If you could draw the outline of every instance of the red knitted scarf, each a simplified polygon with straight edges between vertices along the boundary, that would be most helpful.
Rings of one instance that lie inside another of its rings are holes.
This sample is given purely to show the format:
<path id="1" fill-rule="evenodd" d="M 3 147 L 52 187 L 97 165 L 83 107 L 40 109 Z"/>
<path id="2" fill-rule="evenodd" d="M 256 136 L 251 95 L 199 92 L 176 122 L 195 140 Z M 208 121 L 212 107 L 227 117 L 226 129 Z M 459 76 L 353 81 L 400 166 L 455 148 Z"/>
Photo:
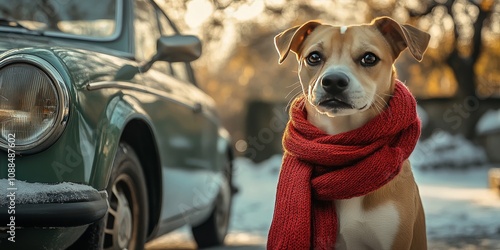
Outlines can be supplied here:
<path id="1" fill-rule="evenodd" d="M 304 107 L 304 98 L 298 98 L 292 105 L 290 113 L 291 117 L 284 134 L 283 143 L 285 151 L 277 191 L 274 215 L 268 238 L 267 249 L 334 249 L 338 228 L 338 221 L 333 200 L 351 198 L 365 195 L 380 188 L 394 178 L 400 171 L 402 164 L 409 156 L 416 144 L 420 133 L 420 122 L 416 113 L 416 101 L 402 82 L 396 81 L 395 91 L 386 109 L 379 115 L 360 128 L 336 135 L 328 135 L 307 121 L 307 114 Z"/>

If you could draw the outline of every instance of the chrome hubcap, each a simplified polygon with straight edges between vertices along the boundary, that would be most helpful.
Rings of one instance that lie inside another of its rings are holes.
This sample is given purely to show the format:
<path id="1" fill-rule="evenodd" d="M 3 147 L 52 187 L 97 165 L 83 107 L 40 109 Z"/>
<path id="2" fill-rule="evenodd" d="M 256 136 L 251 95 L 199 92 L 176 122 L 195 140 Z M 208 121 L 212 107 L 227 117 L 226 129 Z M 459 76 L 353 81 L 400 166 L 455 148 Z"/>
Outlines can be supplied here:
<path id="1" fill-rule="evenodd" d="M 129 176 L 125 175 L 121 175 L 116 180 L 112 187 L 108 211 L 108 217 L 105 232 L 105 249 L 130 249 L 134 244 L 134 222 L 133 203 L 136 202 L 135 194 L 130 190 L 133 190 L 133 184 Z"/>
<path id="2" fill-rule="evenodd" d="M 118 193 L 117 196 L 118 200 L 118 204 L 117 211 L 114 228 L 118 228 L 117 240 L 117 244 L 120 249 L 124 249 L 128 247 L 128 244 L 131 238 L 132 232 L 132 216 L 130 208 L 127 199 L 123 193 Z"/>

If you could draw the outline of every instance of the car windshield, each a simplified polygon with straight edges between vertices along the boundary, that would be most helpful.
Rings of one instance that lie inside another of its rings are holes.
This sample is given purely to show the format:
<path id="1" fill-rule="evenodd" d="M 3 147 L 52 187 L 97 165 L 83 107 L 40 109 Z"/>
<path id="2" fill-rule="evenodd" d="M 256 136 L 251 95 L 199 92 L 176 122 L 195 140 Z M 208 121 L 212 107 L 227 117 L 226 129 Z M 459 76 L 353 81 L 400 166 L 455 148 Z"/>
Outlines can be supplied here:
<path id="1" fill-rule="evenodd" d="M 58 36 L 76 38 L 87 38 L 101 40 L 109 40 L 115 38 L 118 34 L 120 29 L 122 0 L 15 0 L 0 0 L 0 31 L 34 31 L 40 34 L 51 36 Z"/>

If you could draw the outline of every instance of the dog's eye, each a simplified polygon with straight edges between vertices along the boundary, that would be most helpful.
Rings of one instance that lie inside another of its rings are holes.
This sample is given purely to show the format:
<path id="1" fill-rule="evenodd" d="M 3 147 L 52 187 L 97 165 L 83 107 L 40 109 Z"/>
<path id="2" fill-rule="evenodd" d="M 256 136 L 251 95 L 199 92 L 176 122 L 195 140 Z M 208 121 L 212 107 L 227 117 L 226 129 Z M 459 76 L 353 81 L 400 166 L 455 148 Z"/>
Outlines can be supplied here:
<path id="1" fill-rule="evenodd" d="M 369 67 L 373 66 L 378 63 L 379 59 L 376 55 L 370 52 L 368 52 L 364 54 L 361 59 L 360 64 L 365 67 Z"/>
<path id="2" fill-rule="evenodd" d="M 311 52 L 306 58 L 306 61 L 308 65 L 315 66 L 322 62 L 322 57 L 320 53 L 316 51 L 313 51 L 315 52 Z"/>

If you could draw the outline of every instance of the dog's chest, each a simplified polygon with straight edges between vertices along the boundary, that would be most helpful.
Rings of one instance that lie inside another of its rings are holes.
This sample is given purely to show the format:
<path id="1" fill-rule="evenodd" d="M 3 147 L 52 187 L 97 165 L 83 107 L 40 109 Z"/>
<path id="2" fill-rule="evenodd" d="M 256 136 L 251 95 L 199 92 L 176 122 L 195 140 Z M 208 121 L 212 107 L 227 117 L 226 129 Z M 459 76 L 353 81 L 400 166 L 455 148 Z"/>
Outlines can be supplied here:
<path id="1" fill-rule="evenodd" d="M 336 249 L 372 249 L 389 250 L 392 246 L 398 230 L 400 220 L 398 211 L 393 202 L 387 202 L 368 211 L 364 210 L 362 202 L 364 197 L 357 197 L 355 198 L 335 201 L 336 210 L 339 223 L 339 227 L 336 244 Z"/>

